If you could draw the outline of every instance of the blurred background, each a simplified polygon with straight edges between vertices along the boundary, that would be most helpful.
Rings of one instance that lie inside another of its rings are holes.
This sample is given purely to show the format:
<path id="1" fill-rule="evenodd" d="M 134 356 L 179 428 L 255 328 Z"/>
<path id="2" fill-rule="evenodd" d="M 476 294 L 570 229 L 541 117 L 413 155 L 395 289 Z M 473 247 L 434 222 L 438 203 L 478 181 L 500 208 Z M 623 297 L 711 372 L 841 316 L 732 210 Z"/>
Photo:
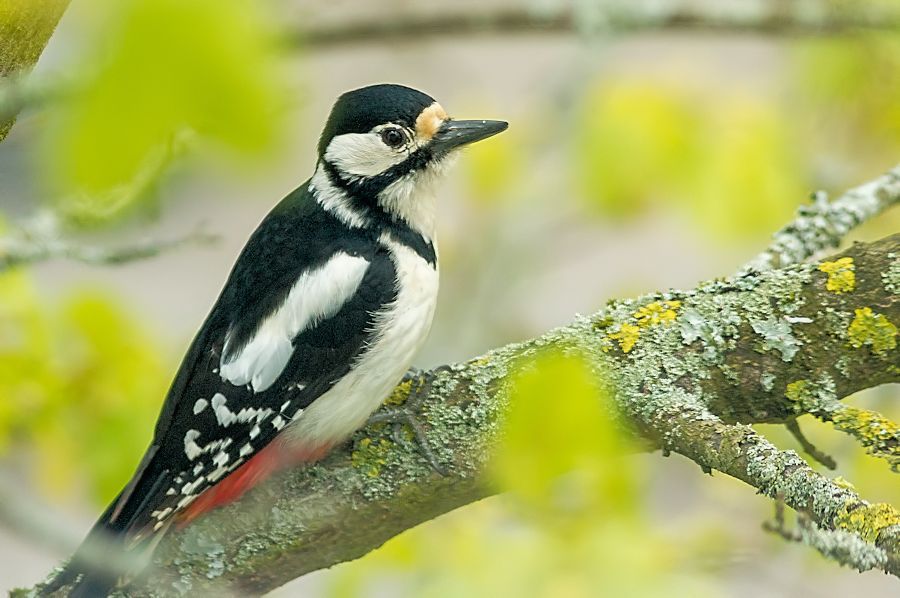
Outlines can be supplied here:
<path id="1" fill-rule="evenodd" d="M 0 253 L 35 245 L 60 253 L 135 247 L 160 247 L 159 254 L 113 266 L 57 257 L 12 267 L 0 261 L 0 590 L 33 585 L 73 549 L 103 507 L 129 477 L 148 442 L 167 385 L 251 230 L 275 203 L 312 173 L 317 137 L 333 100 L 343 91 L 376 82 L 396 82 L 423 89 L 459 118 L 499 118 L 511 122 L 507 133 L 470 149 L 441 189 L 439 230 L 443 288 L 433 332 L 416 365 L 426 367 L 466 359 L 505 343 L 525 339 L 599 308 L 605 301 L 728 275 L 765 246 L 770 236 L 816 188 L 839 193 L 900 163 L 900 9 L 897 2 L 745 0 L 564 1 L 260 0 L 72 0 L 33 75 L 33 99 L 0 149 Z M 856 574 L 760 529 L 772 515 L 771 502 L 721 474 L 710 476 L 685 459 L 654 454 L 621 459 L 612 448 L 614 432 L 598 417 L 592 438 L 566 439 L 566 417 L 592 420 L 590 390 L 568 363 L 550 362 L 547 369 L 572 380 L 567 407 L 546 412 L 545 379 L 521 380 L 522 396 L 543 397 L 545 422 L 533 427 L 527 415 L 513 420 L 509 451 L 531 451 L 529 466 L 552 477 L 562 463 L 578 465 L 589 481 L 565 507 L 526 490 L 476 503 L 405 533 L 359 561 L 307 576 L 275 592 L 272 596 L 792 596 L 897 595 L 898 580 L 875 572 Z M 800 420 L 812 440 L 839 460 L 839 470 L 866 498 L 900 504 L 900 487 L 887 468 L 826 425 Z M 850 399 L 900 419 L 898 388 L 888 386 Z M 874 239 L 900 229 L 896 210 L 859 229 L 854 238 Z M 779 426 L 759 426 L 779 446 L 800 450 Z M 500 458 L 496 475 L 512 479 L 520 461 Z"/>

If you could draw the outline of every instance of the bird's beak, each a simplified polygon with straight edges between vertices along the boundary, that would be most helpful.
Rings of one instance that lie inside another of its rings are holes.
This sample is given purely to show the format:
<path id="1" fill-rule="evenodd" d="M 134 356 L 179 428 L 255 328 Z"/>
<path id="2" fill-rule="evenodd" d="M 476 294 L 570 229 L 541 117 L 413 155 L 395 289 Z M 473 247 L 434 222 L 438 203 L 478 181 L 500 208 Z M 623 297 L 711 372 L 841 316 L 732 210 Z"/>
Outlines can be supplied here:
<path id="1" fill-rule="evenodd" d="M 444 154 L 453 149 L 488 138 L 501 132 L 508 128 L 508 123 L 504 121 L 488 120 L 445 120 L 432 139 L 431 146 L 432 151 L 437 154 Z"/>

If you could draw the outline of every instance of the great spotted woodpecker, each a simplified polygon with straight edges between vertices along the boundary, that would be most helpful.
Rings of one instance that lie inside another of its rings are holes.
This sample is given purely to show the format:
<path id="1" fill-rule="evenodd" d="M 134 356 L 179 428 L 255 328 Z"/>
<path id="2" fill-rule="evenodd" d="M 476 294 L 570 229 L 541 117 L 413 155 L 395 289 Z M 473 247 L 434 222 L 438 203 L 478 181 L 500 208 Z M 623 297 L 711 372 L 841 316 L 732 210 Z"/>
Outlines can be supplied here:
<path id="1" fill-rule="evenodd" d="M 384 84 L 366 87 L 343 94 L 334 105 L 318 144 L 318 161 L 312 178 L 289 194 L 268 214 L 246 244 L 213 308 L 190 347 L 166 397 L 151 444 L 135 474 L 96 523 L 83 547 L 99 539 L 114 550 L 147 553 L 173 524 L 180 527 L 208 511 L 233 500 L 279 468 L 318 459 L 364 424 L 403 376 L 430 329 L 438 288 L 434 185 L 447 168 L 456 149 L 506 130 L 506 122 L 485 120 L 452 120 L 432 97 L 408 87 Z M 119 574 L 97 569 L 81 548 L 48 589 L 74 583 L 70 596 L 106 596 L 119 581 Z"/>

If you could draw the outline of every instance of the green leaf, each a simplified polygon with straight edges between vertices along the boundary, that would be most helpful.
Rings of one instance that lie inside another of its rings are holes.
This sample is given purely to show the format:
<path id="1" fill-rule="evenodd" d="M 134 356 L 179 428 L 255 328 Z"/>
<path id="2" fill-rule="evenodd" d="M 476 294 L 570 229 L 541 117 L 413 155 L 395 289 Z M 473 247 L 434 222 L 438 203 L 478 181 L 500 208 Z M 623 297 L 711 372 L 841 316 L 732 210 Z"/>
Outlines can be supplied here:
<path id="1" fill-rule="evenodd" d="M 54 106 L 43 143 L 51 172 L 68 192 L 86 192 L 102 199 L 112 190 L 130 183 L 145 168 L 152 168 L 183 130 L 195 131 L 201 141 L 246 155 L 268 148 L 278 134 L 281 98 L 285 95 L 277 73 L 277 55 L 258 4 L 249 0 L 119 0 L 93 3 L 93 18 L 101 23 L 75 70 L 77 85 L 65 99 Z"/>
<path id="2" fill-rule="evenodd" d="M 107 502 L 127 480 L 145 450 L 172 371 L 161 355 L 156 340 L 113 300 L 95 291 L 77 293 L 57 305 L 45 306 L 23 270 L 0 273 L 0 398 L 0 455 L 18 439 L 18 449 L 35 456 L 33 471 L 36 481 L 50 495 L 70 498 L 78 492 L 87 493 L 100 504 Z"/>
<path id="3" fill-rule="evenodd" d="M 637 490 L 636 470 L 622 463 L 628 444 L 622 433 L 621 425 L 612 418 L 614 407 L 597 375 L 582 359 L 547 352 L 517 375 L 510 396 L 510 408 L 500 449 L 493 463 L 493 472 L 499 486 L 510 491 L 538 514 L 552 519 L 573 517 L 581 526 L 591 513 L 603 512 L 605 517 L 629 516 L 634 513 Z"/>

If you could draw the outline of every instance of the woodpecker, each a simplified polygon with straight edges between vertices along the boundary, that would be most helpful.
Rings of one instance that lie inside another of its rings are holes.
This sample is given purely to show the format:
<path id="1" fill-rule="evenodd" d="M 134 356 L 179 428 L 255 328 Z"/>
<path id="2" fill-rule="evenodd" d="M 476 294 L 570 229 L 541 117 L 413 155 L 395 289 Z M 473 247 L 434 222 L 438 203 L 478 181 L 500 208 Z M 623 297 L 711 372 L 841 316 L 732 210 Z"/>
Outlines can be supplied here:
<path id="1" fill-rule="evenodd" d="M 379 84 L 347 92 L 336 100 L 319 140 L 314 175 L 277 204 L 250 237 L 212 309 L 189 348 L 164 401 L 151 444 L 133 477 L 100 517 L 80 549 L 47 590 L 74 583 L 70 597 L 106 596 L 120 581 L 119 574 L 98 570 L 88 555 L 90 543 L 148 557 L 163 534 L 233 500 L 278 469 L 318 460 L 363 425 L 400 381 L 430 329 L 438 290 L 438 268 L 435 235 L 435 185 L 448 168 L 457 149 L 506 130 L 507 122 L 491 120 L 453 120 L 432 97 L 403 85 Z"/>

